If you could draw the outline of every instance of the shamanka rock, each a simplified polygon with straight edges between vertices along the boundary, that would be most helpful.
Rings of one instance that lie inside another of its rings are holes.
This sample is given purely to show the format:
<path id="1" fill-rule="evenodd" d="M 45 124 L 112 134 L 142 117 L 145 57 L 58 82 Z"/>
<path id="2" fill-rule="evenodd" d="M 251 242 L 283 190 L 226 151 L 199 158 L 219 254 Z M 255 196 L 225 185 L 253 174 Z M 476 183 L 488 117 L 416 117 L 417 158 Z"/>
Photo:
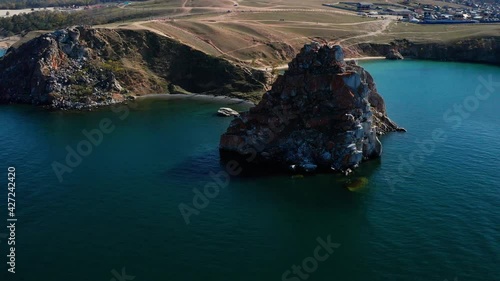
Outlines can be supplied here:
<path id="1" fill-rule="evenodd" d="M 345 62 L 343 52 L 340 46 L 330 46 L 313 43 L 304 46 L 299 54 L 289 64 L 289 68 L 284 75 L 278 78 L 269 92 L 265 93 L 260 103 L 233 120 L 226 132 L 221 137 L 219 149 L 223 160 L 235 159 L 259 168 L 286 169 L 309 172 L 318 171 L 346 171 L 357 166 L 363 160 L 378 157 L 382 154 L 382 145 L 376 136 L 389 132 L 403 130 L 388 118 L 386 114 L 384 101 L 377 91 L 371 75 L 361 67 L 352 62 Z"/>

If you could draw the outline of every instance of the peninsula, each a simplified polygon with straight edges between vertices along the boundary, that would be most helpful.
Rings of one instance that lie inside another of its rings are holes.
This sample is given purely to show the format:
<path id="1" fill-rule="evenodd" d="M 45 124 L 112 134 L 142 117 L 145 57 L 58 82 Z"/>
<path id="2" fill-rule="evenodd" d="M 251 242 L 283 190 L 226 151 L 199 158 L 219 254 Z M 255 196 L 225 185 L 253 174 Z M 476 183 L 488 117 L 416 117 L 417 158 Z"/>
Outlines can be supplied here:
<path id="1" fill-rule="evenodd" d="M 145 94 L 191 93 L 234 97 L 257 103 L 279 74 L 282 66 L 286 66 L 300 51 L 303 45 L 312 41 L 341 45 L 346 58 L 372 57 L 405 58 L 471 62 L 500 65 L 500 26 L 492 21 L 475 24 L 445 25 L 425 25 L 402 21 L 398 17 L 384 12 L 402 4 L 389 1 L 377 15 L 359 15 L 356 11 L 342 9 L 342 5 L 326 6 L 319 0 L 305 1 L 293 0 L 285 2 L 271 1 L 152 1 L 130 2 L 103 6 L 95 1 L 86 6 L 73 9 L 36 10 L 37 6 L 27 14 L 10 13 L 0 19 L 1 48 L 9 47 L 4 57 L 0 59 L 0 103 L 22 103 L 39 105 L 60 109 L 83 109 L 123 102 Z M 462 10 L 464 14 L 471 9 L 461 2 L 450 8 L 440 7 L 446 4 L 436 2 L 441 12 Z M 429 4 L 422 3 L 417 5 L 407 5 L 408 10 L 417 13 Z M 370 9 L 377 9 L 376 5 L 370 5 Z"/>

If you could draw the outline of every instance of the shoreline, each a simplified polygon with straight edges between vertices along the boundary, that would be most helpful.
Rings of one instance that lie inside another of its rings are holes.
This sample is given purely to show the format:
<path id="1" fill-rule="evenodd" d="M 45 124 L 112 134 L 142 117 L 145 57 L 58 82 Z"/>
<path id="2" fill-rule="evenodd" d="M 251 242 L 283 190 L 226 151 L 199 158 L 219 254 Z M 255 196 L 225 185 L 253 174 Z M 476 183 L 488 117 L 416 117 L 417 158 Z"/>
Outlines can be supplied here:
<path id="1" fill-rule="evenodd" d="M 0 49 L 4 49 L 6 50 L 8 49 L 22 38 L 19 36 L 12 36 L 10 37 L 0 37 Z"/>
<path id="2" fill-rule="evenodd" d="M 345 61 L 350 60 L 384 60 L 387 58 L 383 56 L 364 56 L 362 57 L 346 58 L 344 58 Z"/>
<path id="3" fill-rule="evenodd" d="M 134 101 L 152 99 L 175 100 L 188 99 L 204 101 L 229 102 L 231 103 L 228 105 L 238 104 L 242 104 L 254 107 L 256 104 L 250 101 L 238 98 L 234 98 L 227 96 L 222 95 L 218 96 L 202 94 L 145 94 L 147 95 L 135 96 Z M 344 61 L 353 60 L 385 60 L 386 58 L 382 56 L 363 56 L 365 57 L 353 58 L 345 58 Z M 288 64 L 281 66 L 275 69 L 284 70 L 288 68 Z"/>
<path id="4" fill-rule="evenodd" d="M 345 58 L 344 57 L 344 61 L 348 61 L 353 60 L 357 61 L 374 60 L 384 60 L 387 58 L 383 56 L 362 56 L 364 57 Z M 281 65 L 274 68 L 276 70 L 284 70 L 288 69 L 288 64 L 284 65 Z M 272 70 L 272 67 L 258 67 L 260 68 L 255 68 L 255 69 L 263 71 L 267 71 Z"/>
<path id="5" fill-rule="evenodd" d="M 148 95 L 136 96 L 135 101 L 150 99 L 174 100 L 189 99 L 203 101 L 211 101 L 226 102 L 230 102 L 229 106 L 230 105 L 238 104 L 242 104 L 250 106 L 255 106 L 256 104 L 252 102 L 243 99 L 228 97 L 230 96 L 218 96 L 199 94 L 146 94 Z"/>

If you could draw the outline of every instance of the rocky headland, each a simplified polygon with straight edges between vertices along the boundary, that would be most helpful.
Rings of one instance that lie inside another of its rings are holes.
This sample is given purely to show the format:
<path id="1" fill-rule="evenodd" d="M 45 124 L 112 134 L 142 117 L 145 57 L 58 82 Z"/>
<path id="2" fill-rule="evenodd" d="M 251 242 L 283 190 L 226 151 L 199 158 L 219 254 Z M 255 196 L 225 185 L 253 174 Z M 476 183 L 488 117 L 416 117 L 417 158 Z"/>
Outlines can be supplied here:
<path id="1" fill-rule="evenodd" d="M 483 37 L 481 38 L 473 38 L 449 42 L 414 42 L 404 39 L 399 39 L 386 44 L 374 43 L 361 43 L 356 45 L 357 52 L 364 55 L 371 56 L 387 56 L 394 58 L 391 50 L 397 50 L 402 57 L 415 59 L 444 61 L 467 62 L 490 64 L 495 65 L 500 65 L 500 37 Z"/>
<path id="2" fill-rule="evenodd" d="M 237 159 L 256 167 L 309 172 L 318 171 L 347 171 L 358 166 L 362 160 L 379 157 L 382 152 L 382 146 L 377 136 L 391 131 L 405 131 L 387 117 L 384 100 L 377 91 L 371 75 L 353 61 L 345 62 L 341 46 L 323 45 L 313 43 L 304 46 L 299 54 L 289 64 L 288 70 L 274 82 L 271 90 L 264 94 L 259 104 L 233 120 L 227 130 L 221 137 L 219 149 L 223 160 Z"/>
<path id="3" fill-rule="evenodd" d="M 11 47 L 4 57 L 0 59 L 0 103 L 23 103 L 41 105 L 63 109 L 81 109 L 117 103 L 139 96 L 148 94 L 181 93 L 192 93 L 238 97 L 260 96 L 268 82 L 269 77 L 265 72 L 249 68 L 240 64 L 211 56 L 167 37 L 145 30 L 105 29 L 97 29 L 81 26 L 77 26 L 41 35 L 17 47 Z"/>
<path id="4" fill-rule="evenodd" d="M 146 30 L 110 29 L 101 28 L 97 29 L 84 26 L 76 26 L 38 36 L 22 44 L 17 44 L 9 49 L 6 55 L 0 59 L 0 103 L 21 103 L 41 105 L 59 109 L 83 109 L 118 103 L 143 95 L 176 93 L 185 94 L 191 93 L 233 97 L 258 102 L 273 78 L 270 73 L 249 67 L 245 63 L 214 57 L 171 38 Z M 363 43 L 350 47 L 346 52 L 361 56 L 386 56 L 391 59 L 411 58 L 456 61 L 477 62 L 500 65 L 500 45 L 497 37 L 464 40 L 451 43 L 415 43 L 404 39 L 385 44 Z"/>

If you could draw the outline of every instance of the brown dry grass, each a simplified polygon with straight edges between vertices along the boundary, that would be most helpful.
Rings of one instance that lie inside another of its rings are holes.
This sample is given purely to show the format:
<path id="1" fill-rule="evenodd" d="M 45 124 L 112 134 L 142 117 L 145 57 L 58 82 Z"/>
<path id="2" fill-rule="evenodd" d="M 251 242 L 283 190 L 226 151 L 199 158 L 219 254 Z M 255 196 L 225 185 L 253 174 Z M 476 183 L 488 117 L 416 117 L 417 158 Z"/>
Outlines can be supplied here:
<path id="1" fill-rule="evenodd" d="M 304 44 L 314 40 L 326 42 L 338 42 L 346 46 L 362 42 L 387 43 L 395 39 L 407 39 L 419 42 L 443 42 L 481 36 L 500 36 L 500 25 L 418 25 L 398 22 L 388 19 L 364 18 L 350 12 L 322 6 L 325 1 L 315 0 L 224 0 L 220 1 L 204 0 L 153 0 L 142 3 L 135 3 L 127 8 L 132 10 L 151 9 L 164 9 L 169 12 L 158 20 L 148 20 L 122 25 L 118 28 L 144 28 L 179 40 L 186 44 L 210 54 L 237 61 L 243 61 L 256 67 L 279 65 L 289 60 Z M 425 0 L 421 3 L 439 4 L 448 3 L 431 0 Z M 386 3 L 399 3 L 399 0 L 387 0 Z M 117 28 L 118 24 L 107 26 Z M 385 1 L 370 1 L 375 3 Z"/>

